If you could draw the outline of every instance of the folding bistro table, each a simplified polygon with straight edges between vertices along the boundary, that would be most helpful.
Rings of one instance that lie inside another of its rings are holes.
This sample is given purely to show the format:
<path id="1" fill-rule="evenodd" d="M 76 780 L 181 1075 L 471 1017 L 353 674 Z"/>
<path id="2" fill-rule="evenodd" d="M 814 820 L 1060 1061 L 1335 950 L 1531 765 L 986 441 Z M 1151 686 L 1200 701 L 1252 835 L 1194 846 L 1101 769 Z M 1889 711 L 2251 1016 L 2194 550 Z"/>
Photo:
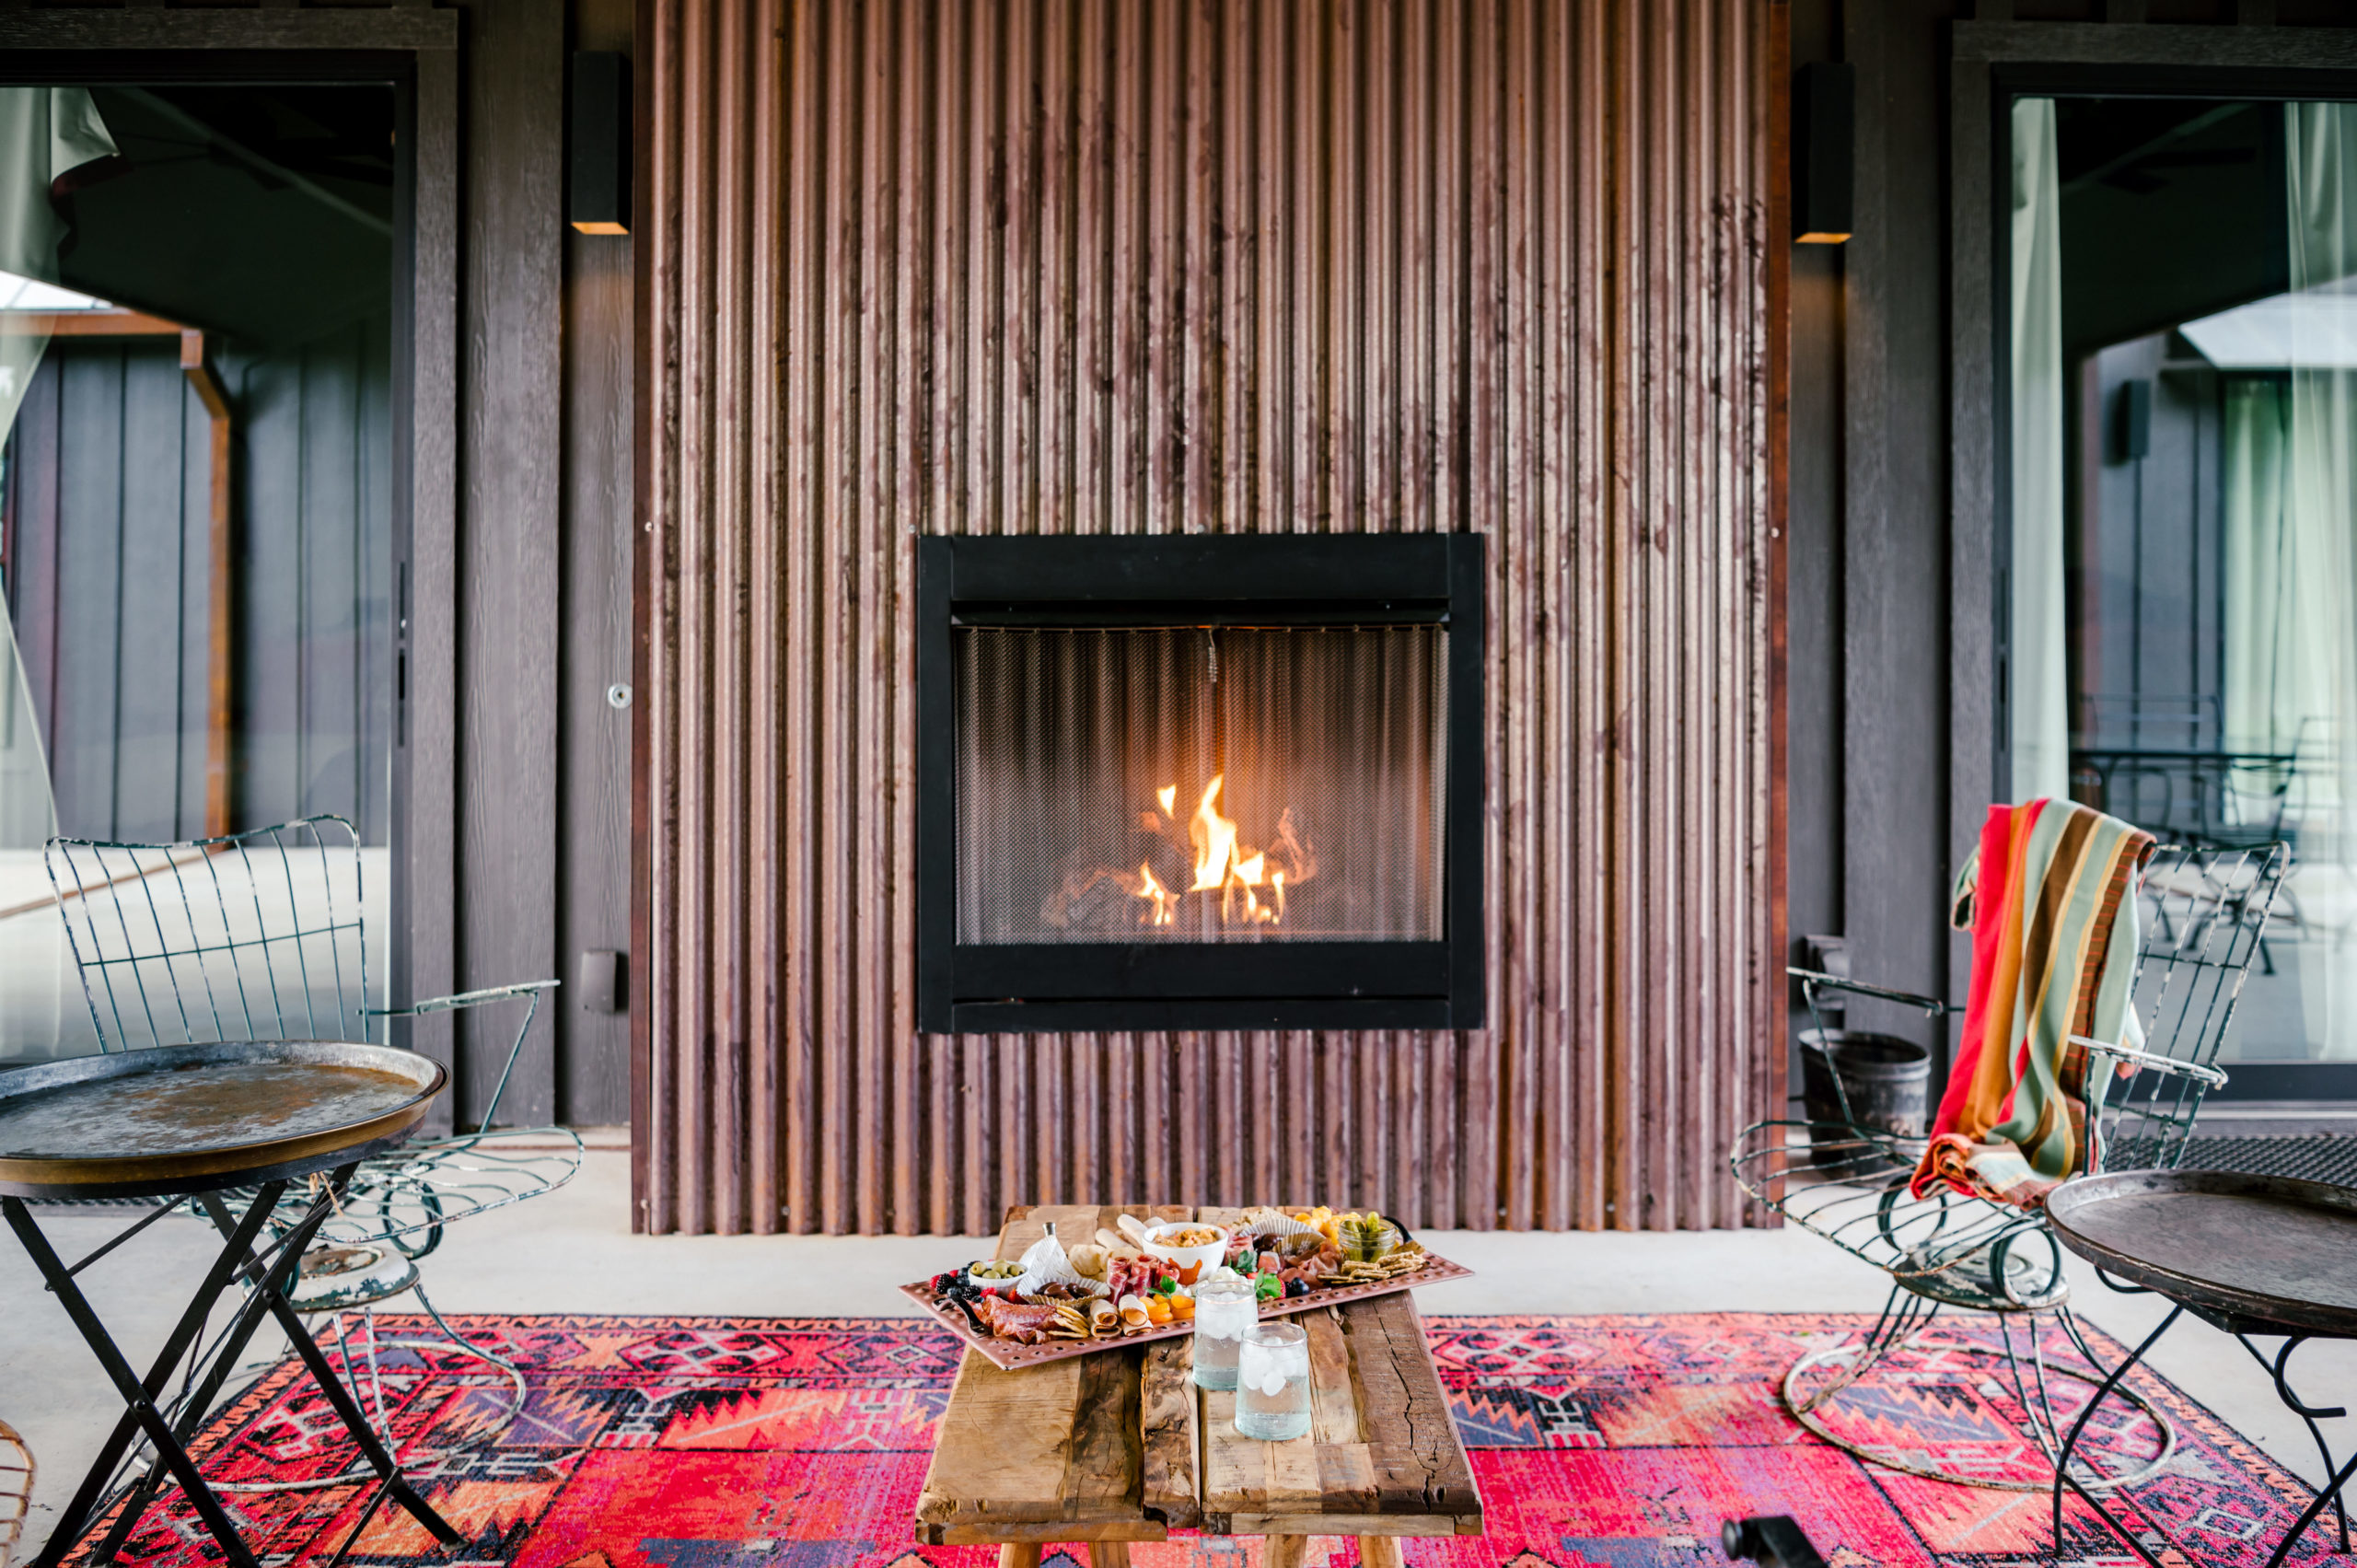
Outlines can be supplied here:
<path id="1" fill-rule="evenodd" d="M 463 1539 L 404 1479 L 284 1295 L 314 1232 L 333 1211 L 360 1160 L 392 1146 L 414 1127 L 447 1078 L 441 1065 L 410 1051 L 364 1044 L 273 1041 L 217 1043 L 145 1050 L 67 1060 L 0 1074 L 0 1212 L 99 1360 L 125 1409 L 33 1567 L 57 1568 L 102 1511 L 107 1482 L 141 1433 L 155 1448 L 156 1461 L 128 1495 L 92 1561 L 110 1562 L 167 1475 L 178 1484 L 233 1568 L 258 1568 L 256 1559 L 186 1449 L 265 1316 L 274 1318 L 379 1480 L 334 1562 L 339 1564 L 388 1496 L 447 1546 Z M 185 1202 L 203 1212 L 224 1242 L 144 1378 L 134 1373 L 76 1279 L 83 1271 Z M 161 1199 L 157 1208 L 76 1263 L 64 1263 L 26 1202 L 54 1198 Z M 214 1351 L 189 1367 L 187 1398 L 165 1402 L 166 1390 L 200 1340 L 216 1303 L 234 1281 L 248 1290 Z M 296 1194 L 277 1225 L 268 1225 L 292 1190 Z"/>
<path id="2" fill-rule="evenodd" d="M 2059 1551 L 2064 1488 L 2077 1493 L 2135 1555 L 2158 1568 L 2161 1562 L 2145 1538 L 2120 1522 L 2071 1469 L 2070 1457 L 2097 1406 L 2188 1311 L 2236 1338 L 2270 1376 L 2280 1400 L 2305 1422 L 2318 1448 L 2327 1480 L 2266 1561 L 2275 1568 L 2328 1505 L 2336 1511 L 2340 1553 L 2351 1550 L 2343 1492 L 2357 1471 L 2357 1453 L 2337 1465 L 2316 1421 L 2345 1415 L 2346 1410 L 2308 1406 L 2291 1386 L 2287 1366 L 2296 1348 L 2312 1339 L 2357 1339 L 2357 1190 L 2290 1178 L 2201 1170 L 2140 1170 L 2083 1178 L 2057 1188 L 2047 1202 L 2053 1230 L 2063 1245 L 2096 1266 L 2107 1284 L 2131 1294 L 2154 1293 L 2172 1304 L 2165 1318 L 2106 1379 L 2072 1428 L 2056 1466 L 2052 1522 Z M 2271 1361 L 2251 1341 L 2254 1336 L 2283 1339 Z"/>

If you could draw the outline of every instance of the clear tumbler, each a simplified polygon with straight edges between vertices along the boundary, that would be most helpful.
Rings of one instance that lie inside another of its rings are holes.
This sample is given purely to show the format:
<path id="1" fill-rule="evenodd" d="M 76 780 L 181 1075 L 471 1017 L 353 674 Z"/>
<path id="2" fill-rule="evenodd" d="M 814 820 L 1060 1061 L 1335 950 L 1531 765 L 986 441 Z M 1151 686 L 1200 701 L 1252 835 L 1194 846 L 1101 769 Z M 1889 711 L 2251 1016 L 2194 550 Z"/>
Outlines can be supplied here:
<path id="1" fill-rule="evenodd" d="M 1235 1424 L 1240 1434 L 1260 1440 L 1283 1441 L 1304 1437 L 1310 1428 L 1309 1362 L 1305 1330 L 1295 1323 L 1274 1321 L 1259 1323 L 1247 1332 L 1238 1350 Z"/>
<path id="2" fill-rule="evenodd" d="M 1244 1337 L 1259 1322 L 1257 1295 L 1252 1282 L 1239 1278 L 1225 1278 L 1202 1282 L 1194 1289 L 1193 1381 L 1207 1389 L 1228 1390 L 1236 1388 L 1238 1348 Z"/>

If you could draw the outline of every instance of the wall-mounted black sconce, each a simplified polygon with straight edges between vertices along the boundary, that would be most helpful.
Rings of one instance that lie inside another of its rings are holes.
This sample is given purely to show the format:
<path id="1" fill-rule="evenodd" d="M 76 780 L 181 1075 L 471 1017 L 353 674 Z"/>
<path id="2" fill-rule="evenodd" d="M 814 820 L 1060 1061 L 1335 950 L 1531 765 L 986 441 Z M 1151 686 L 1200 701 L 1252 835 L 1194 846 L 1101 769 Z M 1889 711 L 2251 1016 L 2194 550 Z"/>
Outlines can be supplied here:
<path id="1" fill-rule="evenodd" d="M 2123 462 L 2138 460 L 2149 455 L 2153 386 L 2152 380 L 2139 377 L 2122 381 L 2116 395 L 2114 415 L 2114 443 L 2115 459 Z"/>
<path id="2" fill-rule="evenodd" d="M 1841 243 L 1852 233 L 1855 67 L 1846 63 L 1817 62 L 1801 66 L 1795 76 L 1793 101 L 1794 211 L 1795 241 L 1802 243 Z"/>
<path id="3" fill-rule="evenodd" d="M 632 102 L 629 56 L 618 52 L 575 52 L 572 57 L 571 145 L 568 187 L 569 221 L 575 231 L 595 235 L 627 235 L 632 196 Z"/>

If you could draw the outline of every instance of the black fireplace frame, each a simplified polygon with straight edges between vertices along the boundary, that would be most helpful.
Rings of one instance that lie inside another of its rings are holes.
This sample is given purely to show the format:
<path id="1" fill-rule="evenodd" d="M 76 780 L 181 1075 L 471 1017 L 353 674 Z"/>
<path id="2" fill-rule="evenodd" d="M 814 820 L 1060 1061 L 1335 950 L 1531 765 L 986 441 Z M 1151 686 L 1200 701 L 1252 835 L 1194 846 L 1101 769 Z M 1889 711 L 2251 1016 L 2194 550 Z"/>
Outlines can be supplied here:
<path id="1" fill-rule="evenodd" d="M 1484 1024 L 1484 541 L 1480 535 L 927 536 L 917 542 L 917 1023 L 927 1033 L 1311 1028 L 1477 1028 Z M 964 945 L 957 939 L 955 625 L 1084 627 L 1348 624 L 1371 620 L 1446 625 L 1443 932 L 1440 941 Z"/>

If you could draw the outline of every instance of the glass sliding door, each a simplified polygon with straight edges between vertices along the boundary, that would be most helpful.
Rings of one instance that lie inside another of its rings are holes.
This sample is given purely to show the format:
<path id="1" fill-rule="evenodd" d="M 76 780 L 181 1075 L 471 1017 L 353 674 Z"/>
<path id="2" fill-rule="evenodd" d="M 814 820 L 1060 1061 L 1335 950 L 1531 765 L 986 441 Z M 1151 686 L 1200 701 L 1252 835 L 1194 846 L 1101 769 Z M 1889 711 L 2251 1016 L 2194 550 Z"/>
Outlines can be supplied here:
<path id="1" fill-rule="evenodd" d="M 0 412 L 13 413 L 0 454 L 0 600 L 7 614 L 6 703 L 0 703 L 0 1063 L 96 1048 L 69 954 L 59 963 L 58 918 L 39 848 L 50 831 L 103 841 L 176 842 L 327 813 L 349 819 L 361 837 L 371 986 L 386 981 L 394 703 L 396 99 L 389 83 L 180 81 L 0 87 L 0 242 L 21 235 L 0 266 Z"/>
<path id="2" fill-rule="evenodd" d="M 2293 865 L 2227 1050 L 2236 1095 L 2357 1098 L 2357 783 L 2346 738 L 2357 725 L 2357 105 L 2249 99 L 2085 96 L 2017 99 L 2011 108 L 2010 430 L 2005 740 L 2015 798 L 2067 793 L 2176 841 L 2230 845 L 2283 842 Z"/>

